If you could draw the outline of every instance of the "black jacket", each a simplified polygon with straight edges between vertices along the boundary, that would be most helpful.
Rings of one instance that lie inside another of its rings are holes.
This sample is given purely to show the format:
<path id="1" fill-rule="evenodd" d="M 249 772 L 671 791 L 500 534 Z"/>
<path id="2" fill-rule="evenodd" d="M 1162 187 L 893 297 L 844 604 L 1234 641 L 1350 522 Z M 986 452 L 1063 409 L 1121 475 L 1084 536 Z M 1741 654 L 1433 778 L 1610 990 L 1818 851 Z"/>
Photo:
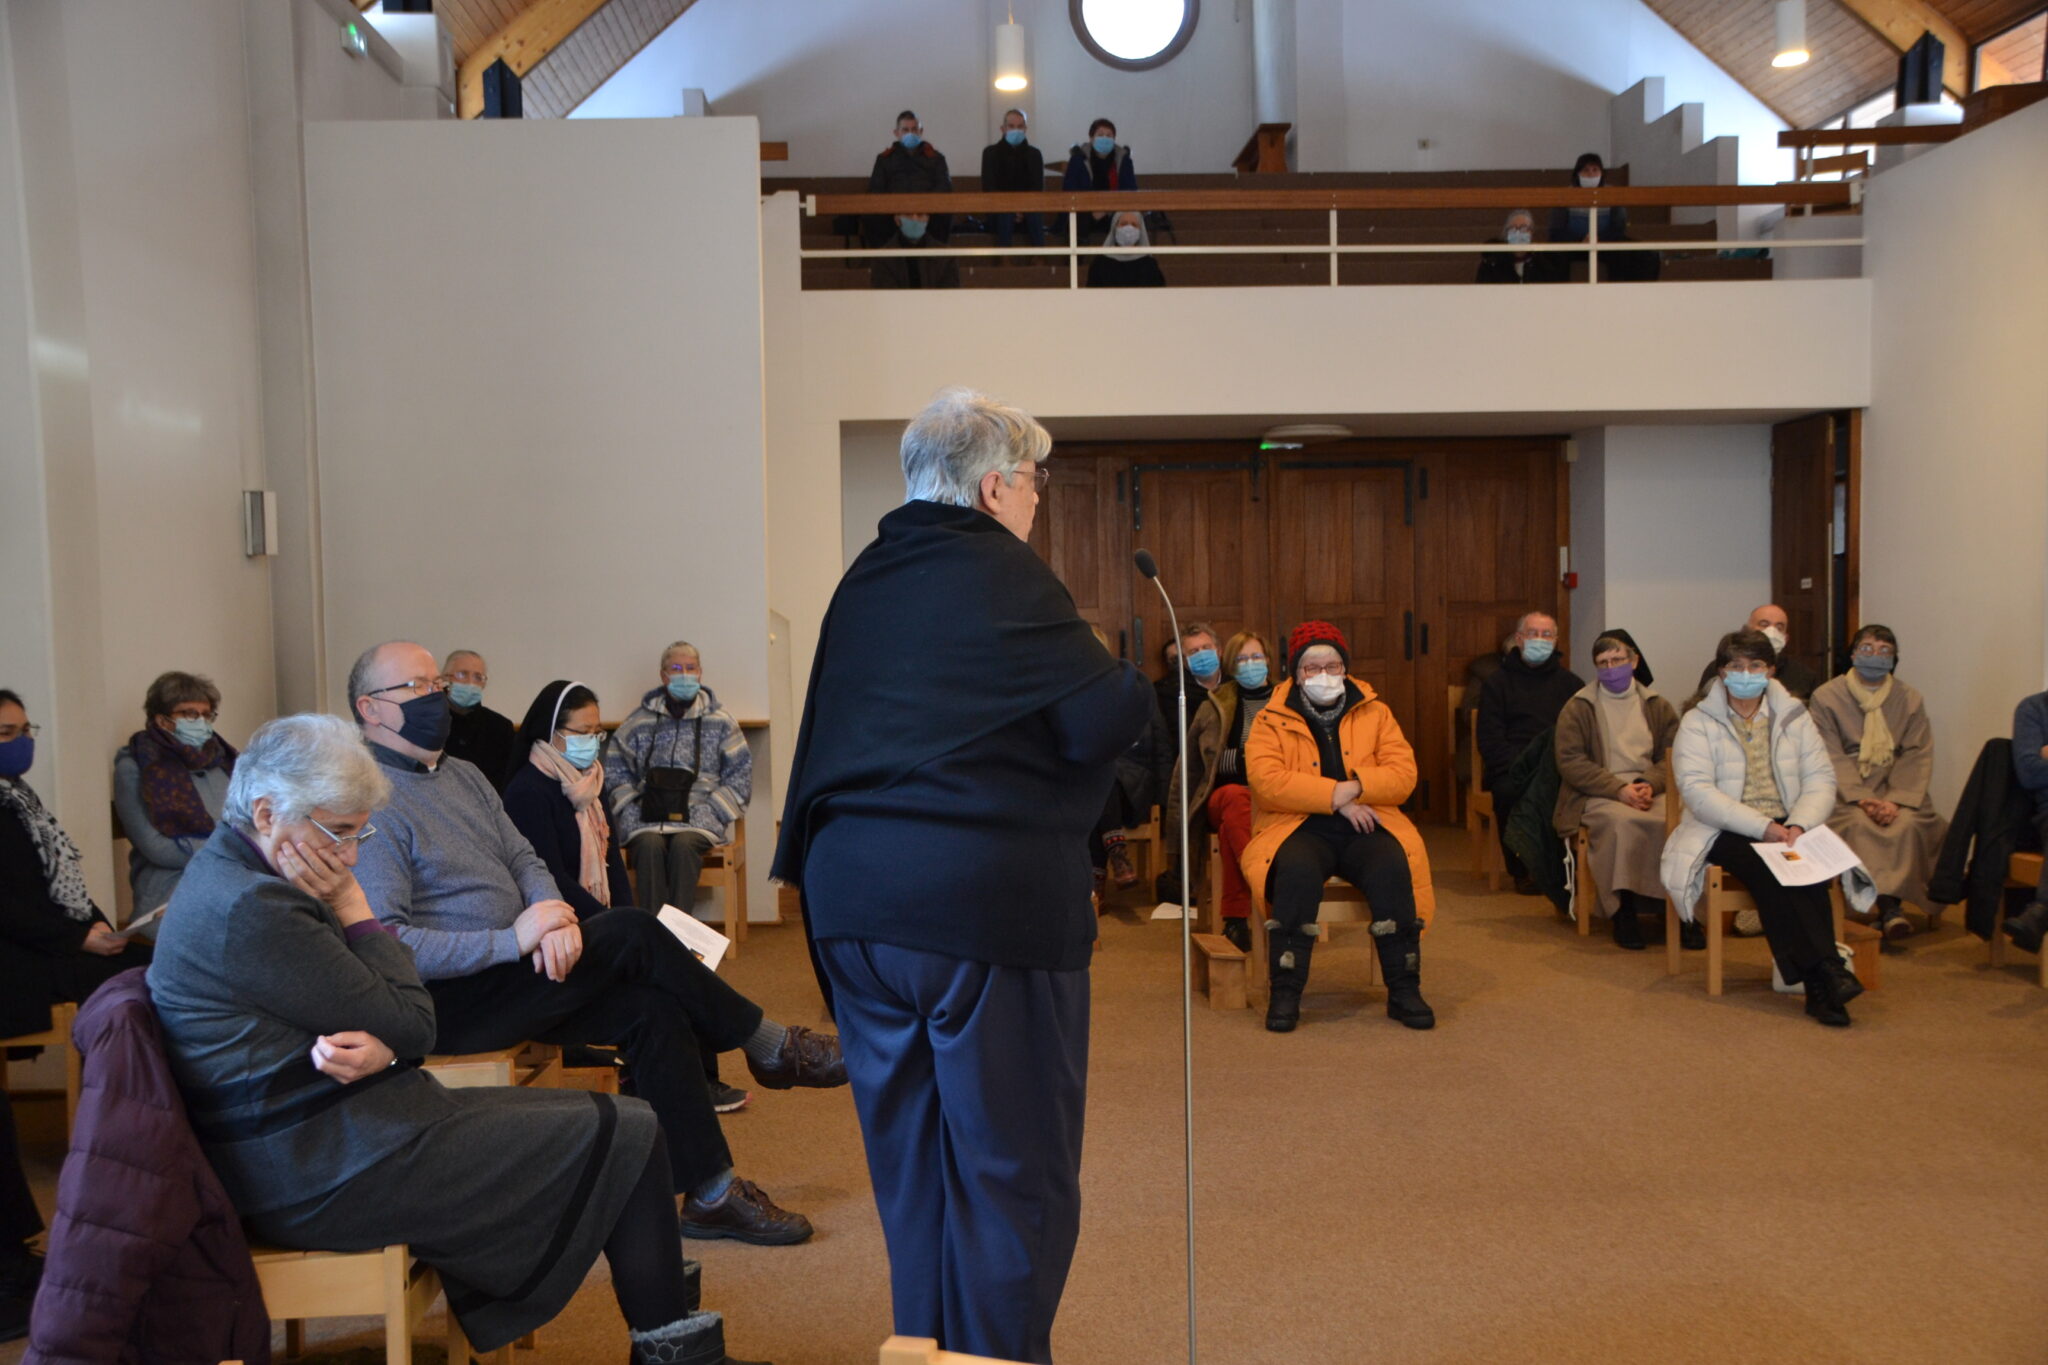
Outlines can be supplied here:
<path id="1" fill-rule="evenodd" d="M 929 143 L 924 143 L 914 152 L 905 151 L 900 143 L 892 142 L 888 149 L 878 155 L 871 170 L 867 192 L 871 194 L 920 194 L 951 193 L 953 188 L 946 158 Z M 893 219 L 887 216 L 870 216 L 863 221 L 863 236 L 870 247 L 884 246 L 897 229 Z M 951 215 L 934 214 L 929 218 L 928 235 L 942 241 L 950 238 Z"/>
<path id="2" fill-rule="evenodd" d="M 1086 284 L 1091 288 L 1114 287 L 1163 287 L 1166 283 L 1160 266 L 1156 258 L 1148 254 L 1131 261 L 1118 261 L 1106 255 L 1093 257 Z"/>
<path id="3" fill-rule="evenodd" d="M 1152 703 L 1142 674 L 1103 651 L 1045 561 L 993 518 L 972 509 L 914 500 L 890 512 L 838 587 L 821 630 L 793 761 L 774 875 L 802 888 L 810 935 L 874 941 L 1002 966 L 1067 972 L 1087 966 L 1095 933 L 1087 843 L 1106 803 L 1116 763 L 1146 725 Z"/>
<path id="4" fill-rule="evenodd" d="M 871 287 L 878 289 L 928 289 L 959 288 L 960 278 L 957 258 L 934 251 L 929 257 L 889 257 L 876 260 L 871 267 Z M 892 223 L 889 237 L 873 245 L 888 248 L 934 248 L 939 245 L 930 232 L 918 242 L 911 242 L 901 236 Z"/>
<path id="5" fill-rule="evenodd" d="M 2015 778 L 2012 741 L 2003 737 L 1986 740 L 1970 773 L 1928 883 L 1928 899 L 1944 905 L 1966 902 L 1965 927 L 1988 942 L 2002 898 L 2011 855 L 2031 839 L 2032 802 Z"/>
<path id="6" fill-rule="evenodd" d="M 1477 738 L 1483 770 L 1483 788 L 1490 792 L 1502 791 L 1508 771 L 1531 741 L 1554 724 L 1564 705 L 1586 685 L 1583 680 L 1564 666 L 1560 655 L 1554 654 L 1541 665 L 1530 667 L 1518 650 L 1508 653 L 1501 666 L 1483 683 L 1478 709 Z"/>
<path id="7" fill-rule="evenodd" d="M 1028 141 L 1013 148 L 1005 140 L 1000 139 L 983 150 L 981 162 L 981 190 L 985 192 L 1044 192 L 1046 188 L 1043 152 Z"/>
<path id="8" fill-rule="evenodd" d="M 127 969 L 150 961 L 148 944 L 132 942 L 121 954 L 111 957 L 85 951 L 83 945 L 92 923 L 72 919 L 51 896 L 42 863 L 28 831 L 12 811 L 0 807 L 0 1037 L 48 1030 L 52 1003 L 85 1001 L 100 984 Z"/>
<path id="9" fill-rule="evenodd" d="M 1516 268 L 1517 251 L 1512 248 L 1506 251 L 1483 253 L 1480 257 L 1475 282 L 1484 284 L 1552 283 L 1563 279 L 1562 256 L 1558 253 L 1528 253 L 1519 272 Z M 1505 239 L 1497 238 L 1489 240 L 1509 247 Z"/>
<path id="10" fill-rule="evenodd" d="M 506 815 L 549 869 L 564 899 L 575 909 L 579 917 L 588 917 L 606 909 L 580 883 L 581 834 L 572 807 L 559 782 L 528 762 L 510 782 L 502 796 Z M 633 905 L 635 899 L 614 832 L 607 849 L 607 867 L 612 907 Z"/>
<path id="11" fill-rule="evenodd" d="M 515 726 L 509 719 L 481 704 L 466 713 L 451 708 L 451 727 L 444 754 L 462 759 L 479 768 L 502 797 L 511 774 L 511 767 L 515 746 Z"/>

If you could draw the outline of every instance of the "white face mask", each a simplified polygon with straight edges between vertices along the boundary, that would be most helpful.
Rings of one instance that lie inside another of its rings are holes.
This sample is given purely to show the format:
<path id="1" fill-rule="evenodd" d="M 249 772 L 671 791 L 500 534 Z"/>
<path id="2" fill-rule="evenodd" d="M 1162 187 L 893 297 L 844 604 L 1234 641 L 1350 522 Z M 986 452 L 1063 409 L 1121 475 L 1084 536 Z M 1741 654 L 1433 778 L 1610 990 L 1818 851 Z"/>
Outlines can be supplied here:
<path id="1" fill-rule="evenodd" d="M 1508 229 L 1505 235 L 1508 243 L 1520 245 L 1532 243 L 1533 237 L 1532 232 L 1529 228 L 1516 226 Z"/>
<path id="2" fill-rule="evenodd" d="M 1131 225 L 1124 225 L 1116 228 L 1114 232 L 1114 241 L 1116 245 L 1127 247 L 1135 246 L 1140 242 L 1141 232 L 1138 227 Z"/>
<path id="3" fill-rule="evenodd" d="M 1344 678 L 1319 672 L 1306 680 L 1302 685 L 1304 691 L 1311 701 L 1321 706 L 1328 706 L 1343 695 L 1345 683 Z"/>
<path id="4" fill-rule="evenodd" d="M 1579 175 L 1578 180 L 1580 187 L 1591 189 L 1600 187 L 1601 177 L 1597 175 Z"/>
<path id="5" fill-rule="evenodd" d="M 1769 639 L 1775 650 L 1781 652 L 1787 647 L 1787 636 L 1785 632 L 1776 626 L 1764 626 L 1761 632 Z"/>

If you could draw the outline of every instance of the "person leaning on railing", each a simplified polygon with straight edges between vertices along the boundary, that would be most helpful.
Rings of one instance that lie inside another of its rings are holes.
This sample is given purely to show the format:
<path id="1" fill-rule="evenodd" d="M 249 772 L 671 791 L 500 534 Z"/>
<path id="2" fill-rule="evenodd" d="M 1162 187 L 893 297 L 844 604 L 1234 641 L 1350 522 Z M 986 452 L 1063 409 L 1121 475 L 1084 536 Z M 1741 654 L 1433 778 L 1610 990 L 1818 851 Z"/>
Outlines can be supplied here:
<path id="1" fill-rule="evenodd" d="M 1656 251 L 1619 251 L 1601 257 L 1601 277 L 1618 282 L 1656 280 L 1660 272 L 1660 256 Z M 1548 235 L 1550 242 L 1587 242 L 1592 230 L 1589 209 L 1558 207 L 1551 214 Z M 1627 208 L 1618 205 L 1598 210 L 1599 244 L 1629 241 Z M 1587 152 L 1577 158 L 1569 184 L 1582 189 L 1598 189 L 1604 181 L 1604 165 L 1597 153 Z M 1588 263 L 1587 253 L 1545 253 L 1556 258 L 1560 272 L 1567 271 L 1571 265 Z"/>

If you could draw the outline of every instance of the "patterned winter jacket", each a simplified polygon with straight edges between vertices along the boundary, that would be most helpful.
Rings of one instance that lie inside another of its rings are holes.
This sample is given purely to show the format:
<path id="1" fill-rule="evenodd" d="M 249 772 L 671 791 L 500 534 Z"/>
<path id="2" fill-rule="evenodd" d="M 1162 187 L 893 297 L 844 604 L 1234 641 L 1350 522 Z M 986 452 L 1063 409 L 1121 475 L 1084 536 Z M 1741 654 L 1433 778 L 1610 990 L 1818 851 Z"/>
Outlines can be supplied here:
<path id="1" fill-rule="evenodd" d="M 665 688 L 651 690 L 613 735 L 604 758 L 607 803 L 619 844 L 623 847 L 634 835 L 652 826 L 641 818 L 640 794 L 649 767 L 693 768 L 697 775 L 689 797 L 689 824 L 708 833 L 716 845 L 730 842 L 735 824 L 751 798 L 752 754 L 736 719 L 719 705 L 714 691 L 705 686 L 680 718 L 670 716 Z"/>

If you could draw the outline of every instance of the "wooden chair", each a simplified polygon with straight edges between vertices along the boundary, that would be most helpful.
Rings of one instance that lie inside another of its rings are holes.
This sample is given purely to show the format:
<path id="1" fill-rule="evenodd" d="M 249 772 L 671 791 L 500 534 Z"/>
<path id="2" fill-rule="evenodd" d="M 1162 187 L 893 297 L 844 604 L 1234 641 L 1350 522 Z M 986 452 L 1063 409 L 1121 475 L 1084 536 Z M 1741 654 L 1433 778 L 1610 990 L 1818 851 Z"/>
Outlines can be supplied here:
<path id="1" fill-rule="evenodd" d="M 1269 912 L 1262 887 L 1252 886 L 1251 949 L 1247 970 L 1247 1003 L 1256 1008 L 1266 1005 L 1270 994 L 1270 980 L 1268 932 L 1265 927 Z M 1326 882 L 1317 921 L 1322 927 L 1318 941 L 1325 945 L 1331 942 L 1334 925 L 1369 923 L 1373 917 L 1363 893 L 1342 878 L 1332 877 Z M 1378 956 L 1376 951 L 1367 956 L 1368 971 L 1367 986 L 1380 985 Z"/>
<path id="2" fill-rule="evenodd" d="M 1499 847 L 1499 833 L 1492 795 L 1481 788 L 1483 768 L 1476 739 L 1477 710 L 1467 713 L 1466 727 L 1471 749 L 1466 818 L 1466 825 L 1471 844 L 1474 874 L 1485 875 L 1488 891 L 1499 891 L 1506 869 L 1504 856 Z"/>
<path id="3" fill-rule="evenodd" d="M 252 1245 L 251 1252 L 266 1308 L 273 1319 L 285 1321 L 286 1357 L 303 1355 L 303 1323 L 310 1318 L 381 1316 L 385 1324 L 385 1358 L 389 1365 L 411 1365 L 413 1338 L 442 1288 L 433 1269 L 414 1262 L 403 1244 L 355 1254 L 289 1250 Z M 476 1357 L 451 1312 L 446 1337 L 448 1365 L 465 1365 L 474 1358 L 508 1365 L 511 1348 Z"/>
<path id="4" fill-rule="evenodd" d="M 447 1088 L 463 1088 L 518 1085 L 534 1088 L 585 1088 L 568 1086 L 565 1081 L 560 1047 L 554 1045 L 523 1043 L 512 1047 L 474 1054 L 438 1054 L 427 1057 L 421 1065 Z"/>
<path id="5" fill-rule="evenodd" d="M 65 1115 L 67 1136 L 75 1118 L 81 1088 L 81 1057 L 71 1037 L 78 1007 L 74 1002 L 64 1002 L 51 1006 L 51 1027 L 43 1031 L 0 1039 L 0 1090 L 7 1089 L 5 1049 L 37 1047 L 62 1049 L 65 1063 Z"/>
<path id="6" fill-rule="evenodd" d="M 1739 880 L 1715 865 L 1708 865 L 1705 887 L 1695 912 L 1704 929 L 1707 947 L 1707 992 L 1716 998 L 1723 994 L 1726 928 L 1736 913 L 1757 908 L 1755 900 Z M 1681 919 L 1675 903 L 1666 899 L 1666 975 L 1677 976 L 1682 972 Z M 1664 762 L 1665 774 L 1667 839 L 1676 828 L 1684 812 L 1668 754 Z M 1833 936 L 1838 943 L 1845 941 L 1845 903 L 1838 880 L 1829 884 Z M 1867 989 L 1875 980 L 1862 980 Z"/>
<path id="7" fill-rule="evenodd" d="M 2015 853 L 2009 863 L 2006 886 L 2015 889 L 2032 889 L 2038 885 L 2042 873 L 2044 855 L 2040 853 Z M 2005 908 L 2002 896 L 1988 946 L 1991 965 L 1998 968 L 2006 965 L 2008 951 L 2020 951 L 2004 935 Z M 2048 951 L 2039 955 L 2039 985 L 2048 990 Z"/>
<path id="8" fill-rule="evenodd" d="M 881 1347 L 879 1365 L 1018 1365 L 1013 1362 L 940 1350 L 935 1340 L 892 1336 Z"/>
<path id="9" fill-rule="evenodd" d="M 1166 862 L 1166 850 L 1161 841 L 1162 808 L 1154 804 L 1145 825 L 1126 831 L 1127 847 L 1133 854 L 1139 873 L 1141 886 L 1148 889 L 1153 887 Z"/>
<path id="10" fill-rule="evenodd" d="M 1599 903 L 1597 887 L 1590 869 L 1590 830 L 1581 824 L 1574 832 L 1572 839 L 1572 855 L 1574 862 L 1574 892 L 1572 907 L 1579 937 L 1589 937 L 1591 923 Z"/>
<path id="11" fill-rule="evenodd" d="M 742 815 L 735 824 L 732 842 L 714 846 L 706 852 L 698 882 L 699 888 L 718 888 L 724 890 L 721 898 L 722 930 L 732 942 L 726 956 L 736 959 L 745 940 L 748 924 L 746 846 L 746 819 Z M 677 907 L 688 912 L 689 907 Z"/>

